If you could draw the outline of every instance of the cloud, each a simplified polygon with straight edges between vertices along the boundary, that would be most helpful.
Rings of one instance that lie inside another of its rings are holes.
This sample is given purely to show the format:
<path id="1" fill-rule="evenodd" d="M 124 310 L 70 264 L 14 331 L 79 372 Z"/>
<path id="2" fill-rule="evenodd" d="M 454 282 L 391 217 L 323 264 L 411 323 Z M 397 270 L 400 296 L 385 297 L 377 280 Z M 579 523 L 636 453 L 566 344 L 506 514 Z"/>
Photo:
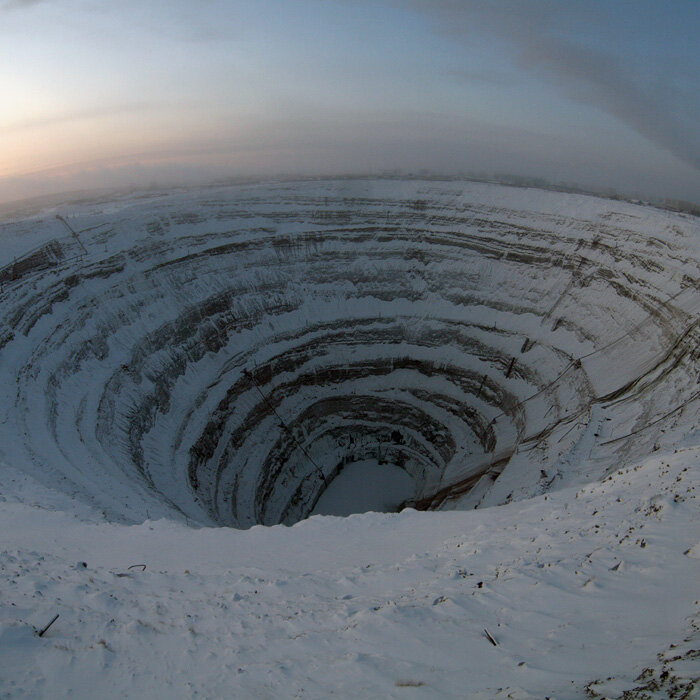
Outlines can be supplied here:
<path id="1" fill-rule="evenodd" d="M 694 168 L 700 170 L 700 128 L 697 121 L 699 85 L 696 76 L 685 73 L 685 80 L 675 80 L 676 76 L 648 75 L 648 65 L 641 67 L 625 56 L 624 50 L 615 55 L 593 47 L 589 40 L 605 20 L 604 6 L 589 2 L 555 2 L 551 0 L 532 0 L 528 2 L 480 0 L 394 0 L 393 5 L 416 10 L 426 15 L 442 33 L 456 41 L 465 40 L 476 32 L 486 31 L 510 46 L 518 65 L 555 85 L 572 100 L 603 110 Z M 621 37 L 620 41 L 634 41 L 634 37 Z"/>
<path id="2" fill-rule="evenodd" d="M 37 5 L 46 1 L 44 0 L 0 0 L 0 10 L 15 10 L 22 9 Z"/>
<path id="3" fill-rule="evenodd" d="M 479 83 L 488 85 L 505 87 L 508 86 L 513 86 L 516 82 L 515 78 L 510 74 L 500 70 L 494 70 L 481 67 L 478 68 L 465 67 L 457 69 L 452 69 L 448 71 L 447 76 L 463 82 L 472 83 Z"/>
<path id="4" fill-rule="evenodd" d="M 146 113 L 173 107 L 175 106 L 163 101 L 142 101 L 132 103 L 112 104 L 86 109 L 69 111 L 61 113 L 38 116 L 31 118 L 25 118 L 17 122 L 0 125 L 0 134 L 8 135 L 13 133 L 65 125 L 74 124 L 78 122 L 105 119 L 112 119 L 132 114 Z"/>

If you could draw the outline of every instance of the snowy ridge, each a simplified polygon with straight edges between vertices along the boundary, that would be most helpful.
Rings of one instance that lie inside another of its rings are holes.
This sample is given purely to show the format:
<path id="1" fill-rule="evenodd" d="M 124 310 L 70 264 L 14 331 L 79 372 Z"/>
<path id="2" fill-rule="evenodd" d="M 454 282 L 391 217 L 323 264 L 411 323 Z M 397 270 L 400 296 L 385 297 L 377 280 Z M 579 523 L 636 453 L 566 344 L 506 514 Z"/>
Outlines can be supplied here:
<path id="1" fill-rule="evenodd" d="M 1 525 L 9 543 L 3 556 L 0 643 L 13 651 L 0 666 L 10 694 L 89 694 L 96 684 L 120 694 L 190 697 L 194 692 L 262 697 L 435 697 L 571 697 L 627 691 L 647 663 L 649 684 L 668 646 L 692 637 L 697 605 L 697 505 L 700 315 L 700 225 L 690 216 L 604 199 L 465 182 L 342 180 L 251 185 L 70 205 L 1 225 L 14 256 L 0 261 L 0 440 Z M 448 511 L 307 518 L 334 479 L 353 463 L 386 463 L 406 472 L 415 508 Z M 62 616 L 40 641 L 31 630 L 54 610 Z M 162 656 L 168 670 L 146 672 Z"/>

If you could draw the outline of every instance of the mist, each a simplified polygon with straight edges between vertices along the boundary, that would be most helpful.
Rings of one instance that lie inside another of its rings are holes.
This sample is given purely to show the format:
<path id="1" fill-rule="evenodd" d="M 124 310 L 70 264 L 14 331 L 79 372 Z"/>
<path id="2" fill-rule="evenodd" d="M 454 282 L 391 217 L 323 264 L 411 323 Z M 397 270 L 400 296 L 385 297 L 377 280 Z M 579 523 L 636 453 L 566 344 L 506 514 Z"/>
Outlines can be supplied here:
<path id="1" fill-rule="evenodd" d="M 0 202 L 71 190 L 200 184 L 235 177 L 256 177 L 400 173 L 522 175 L 599 190 L 613 189 L 636 196 L 675 198 L 698 202 L 700 193 L 699 58 L 692 26 L 699 14 L 696 4 L 571 2 L 468 2 L 411 0 L 378 2 L 207 2 L 195 8 L 186 3 L 131 0 L 118 6 L 95 0 L 8 0 L 0 5 L 0 89 L 7 98 L 0 105 Z"/>

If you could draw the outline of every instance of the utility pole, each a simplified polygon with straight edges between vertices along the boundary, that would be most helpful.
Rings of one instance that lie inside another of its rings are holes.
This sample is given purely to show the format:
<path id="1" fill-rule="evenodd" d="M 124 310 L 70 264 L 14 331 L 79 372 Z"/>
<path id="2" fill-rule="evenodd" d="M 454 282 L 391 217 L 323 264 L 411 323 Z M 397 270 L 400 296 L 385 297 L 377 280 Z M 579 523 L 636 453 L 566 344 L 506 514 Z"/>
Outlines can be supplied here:
<path id="1" fill-rule="evenodd" d="M 67 227 L 71 234 L 76 240 L 80 246 L 84 254 L 87 254 L 87 250 L 79 238 L 77 233 L 75 231 L 61 215 L 56 215 L 56 219 L 60 221 Z"/>

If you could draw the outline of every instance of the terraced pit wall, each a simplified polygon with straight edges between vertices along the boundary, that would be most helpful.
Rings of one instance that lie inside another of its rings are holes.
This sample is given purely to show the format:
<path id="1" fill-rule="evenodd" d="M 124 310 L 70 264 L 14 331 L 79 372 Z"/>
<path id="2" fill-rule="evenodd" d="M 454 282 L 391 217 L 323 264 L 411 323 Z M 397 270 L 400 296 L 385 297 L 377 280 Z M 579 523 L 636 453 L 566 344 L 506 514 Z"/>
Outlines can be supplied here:
<path id="1" fill-rule="evenodd" d="M 1 458 L 24 467 L 35 479 L 57 482 L 116 521 L 165 516 L 240 527 L 298 522 L 309 514 L 326 487 L 348 463 L 369 459 L 401 466 L 414 480 L 413 506 L 426 508 L 488 505 L 595 478 L 673 437 L 674 416 L 698 411 L 699 281 L 698 218 L 597 198 L 460 182 L 348 180 L 243 186 L 82 205 L 63 212 L 88 252 L 81 257 L 65 255 L 4 281 L 0 294 Z M 5 224 L 6 235 L 48 235 L 53 229 L 49 216 Z"/>

